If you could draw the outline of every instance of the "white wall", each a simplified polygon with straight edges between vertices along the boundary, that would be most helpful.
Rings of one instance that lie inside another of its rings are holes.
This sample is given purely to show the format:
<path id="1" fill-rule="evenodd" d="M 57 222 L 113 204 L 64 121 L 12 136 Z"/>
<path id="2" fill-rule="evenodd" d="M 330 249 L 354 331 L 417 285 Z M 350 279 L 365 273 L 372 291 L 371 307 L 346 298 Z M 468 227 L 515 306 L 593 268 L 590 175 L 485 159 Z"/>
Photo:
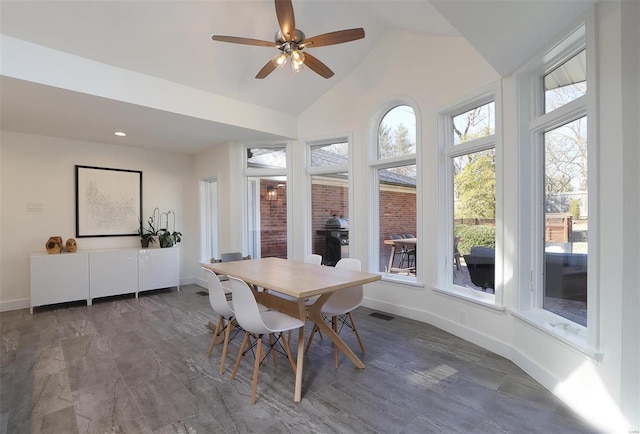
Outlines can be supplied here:
<path id="1" fill-rule="evenodd" d="M 186 155 L 151 151 L 118 146 L 2 131 L 0 145 L 0 208 L 2 212 L 0 220 L 0 267 L 3 271 L 0 277 L 0 310 L 7 310 L 29 306 L 30 293 L 29 272 L 29 258 L 31 253 L 45 251 L 45 243 L 50 236 L 61 236 L 64 240 L 75 237 L 75 164 L 81 165 L 137 170 L 143 171 L 143 216 L 145 220 L 156 206 L 165 211 L 170 209 L 176 212 L 176 229 L 182 232 L 184 237 L 181 243 L 181 281 L 188 284 L 193 278 L 197 264 L 195 250 L 198 240 L 196 205 L 197 196 L 192 170 L 192 158 Z M 79 249 L 140 247 L 139 237 L 81 238 L 77 239 Z M 26 212 L 26 202 L 43 203 L 43 212 Z"/>

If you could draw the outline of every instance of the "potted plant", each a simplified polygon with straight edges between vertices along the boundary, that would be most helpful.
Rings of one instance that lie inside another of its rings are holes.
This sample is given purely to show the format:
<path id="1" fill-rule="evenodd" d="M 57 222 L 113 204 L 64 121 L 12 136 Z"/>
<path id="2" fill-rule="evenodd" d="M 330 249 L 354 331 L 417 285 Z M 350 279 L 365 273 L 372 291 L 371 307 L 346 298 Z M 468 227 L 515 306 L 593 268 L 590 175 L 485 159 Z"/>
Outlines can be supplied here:
<path id="1" fill-rule="evenodd" d="M 162 216 L 166 216 L 166 227 L 161 229 L 157 232 L 160 245 L 161 248 L 173 247 L 177 243 L 181 242 L 182 233 L 175 230 L 175 213 L 172 211 L 168 211 L 160 214 L 160 222 L 162 222 Z M 171 214 L 173 217 L 173 231 L 168 230 L 169 222 L 169 217 Z"/>
<path id="2" fill-rule="evenodd" d="M 148 219 L 148 228 L 145 228 L 141 221 L 138 231 L 138 235 L 140 236 L 142 248 L 147 248 L 155 241 L 155 237 L 159 235 L 159 231 L 155 227 L 155 219 L 156 213 L 160 215 L 159 209 L 155 208 L 152 214 Z"/>

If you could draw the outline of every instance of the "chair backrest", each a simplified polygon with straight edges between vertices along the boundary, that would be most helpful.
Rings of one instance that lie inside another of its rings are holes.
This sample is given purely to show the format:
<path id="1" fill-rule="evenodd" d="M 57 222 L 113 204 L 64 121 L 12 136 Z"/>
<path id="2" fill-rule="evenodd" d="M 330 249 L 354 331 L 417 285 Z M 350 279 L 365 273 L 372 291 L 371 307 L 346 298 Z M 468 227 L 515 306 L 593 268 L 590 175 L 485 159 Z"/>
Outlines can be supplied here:
<path id="1" fill-rule="evenodd" d="M 403 234 L 402 237 L 405 238 L 416 238 L 414 234 Z"/>
<path id="2" fill-rule="evenodd" d="M 323 264 L 322 263 L 322 256 L 318 254 L 312 254 L 306 257 L 304 262 L 307 263 L 319 265 Z"/>
<path id="3" fill-rule="evenodd" d="M 240 326 L 245 330 L 257 334 L 263 334 L 269 332 L 262 319 L 257 302 L 253 293 L 247 284 L 242 280 L 229 276 L 234 306 L 235 317 Z"/>
<path id="4" fill-rule="evenodd" d="M 361 262 L 359 259 L 351 258 L 343 258 L 338 261 L 338 262 L 335 267 L 335 268 L 339 268 L 348 269 L 356 271 L 361 271 Z"/>
<path id="5" fill-rule="evenodd" d="M 403 239 L 404 238 L 400 235 L 396 234 L 392 234 L 391 236 L 390 234 L 390 239 L 395 240 Z"/>
<path id="6" fill-rule="evenodd" d="M 217 275 L 210 269 L 202 267 L 205 272 L 205 274 L 208 284 L 209 299 L 212 309 L 218 314 L 228 318 L 234 316 L 234 311 L 227 300 L 225 292 Z"/>
<path id="7" fill-rule="evenodd" d="M 345 312 L 353 309 L 361 303 L 363 299 L 364 293 L 362 284 L 335 291 L 329 299 L 326 304 L 330 306 L 334 306 L 338 305 L 344 308 Z M 361 262 L 359 259 L 351 258 L 343 258 L 338 261 L 335 268 L 347 269 L 355 271 L 361 271 Z"/>
<path id="8" fill-rule="evenodd" d="M 221 262 L 241 261 L 243 260 L 243 256 L 241 252 L 234 252 L 230 253 L 222 253 L 221 256 Z"/>

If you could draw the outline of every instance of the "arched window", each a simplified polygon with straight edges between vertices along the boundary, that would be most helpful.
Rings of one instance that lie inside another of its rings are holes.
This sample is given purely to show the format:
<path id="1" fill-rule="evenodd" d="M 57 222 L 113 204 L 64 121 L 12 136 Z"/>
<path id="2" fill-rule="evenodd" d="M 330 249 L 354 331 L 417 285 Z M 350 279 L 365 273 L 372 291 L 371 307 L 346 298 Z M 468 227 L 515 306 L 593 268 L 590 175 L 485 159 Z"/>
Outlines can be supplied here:
<path id="1" fill-rule="evenodd" d="M 417 173 L 416 156 L 418 137 L 417 120 L 414 108 L 406 103 L 393 106 L 384 113 L 377 126 L 376 159 L 371 164 L 377 187 L 377 210 L 379 223 L 377 241 L 378 248 L 373 263 L 377 265 L 377 271 L 385 272 L 386 278 L 393 278 L 415 282 L 420 267 L 416 252 L 418 231 L 417 218 Z"/>

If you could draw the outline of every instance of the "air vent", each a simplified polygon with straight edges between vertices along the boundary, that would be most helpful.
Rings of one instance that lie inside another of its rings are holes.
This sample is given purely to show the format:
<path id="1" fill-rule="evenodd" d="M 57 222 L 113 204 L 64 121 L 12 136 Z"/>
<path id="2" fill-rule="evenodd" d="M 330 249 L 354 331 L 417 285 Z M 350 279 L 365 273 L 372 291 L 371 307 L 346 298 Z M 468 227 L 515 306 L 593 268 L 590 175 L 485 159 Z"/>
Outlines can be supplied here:
<path id="1" fill-rule="evenodd" d="M 389 321 L 395 318 L 395 317 L 381 313 L 377 312 L 373 312 L 375 313 L 371 313 L 370 316 L 387 321 Z"/>

